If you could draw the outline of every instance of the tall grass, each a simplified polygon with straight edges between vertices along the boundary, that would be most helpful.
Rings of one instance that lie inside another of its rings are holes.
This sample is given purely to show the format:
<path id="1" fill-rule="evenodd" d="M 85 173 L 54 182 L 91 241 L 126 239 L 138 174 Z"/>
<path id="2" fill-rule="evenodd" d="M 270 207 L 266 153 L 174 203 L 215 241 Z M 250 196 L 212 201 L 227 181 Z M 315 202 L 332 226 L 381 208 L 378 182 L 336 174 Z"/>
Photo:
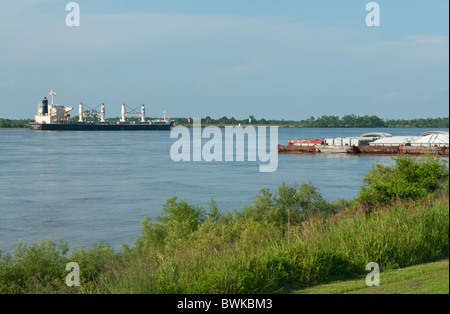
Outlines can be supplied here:
<path id="1" fill-rule="evenodd" d="M 365 179 L 365 184 L 357 200 L 326 202 L 315 188 L 306 183 L 292 186 L 281 185 L 276 192 L 262 189 L 252 204 L 234 212 L 222 213 L 212 200 L 209 210 L 172 198 L 164 205 L 162 215 L 153 219 L 147 218 L 142 223 L 142 232 L 135 245 L 118 252 L 105 245 L 98 245 L 92 249 L 80 248 L 69 253 L 68 245 L 62 242 L 58 245 L 48 241 L 30 246 L 20 243 L 13 254 L 0 255 L 0 293 L 141 293 L 164 294 L 168 293 L 207 294 L 271 293 L 314 285 L 351 277 L 365 273 L 365 266 L 371 262 L 379 263 L 382 271 L 435 261 L 449 257 L 449 219 L 448 170 L 436 159 L 413 160 L 401 157 L 393 168 L 375 166 Z M 68 288 L 64 283 L 66 274 L 65 265 L 69 262 L 80 263 L 82 284 L 81 288 Z M 376 197 L 368 203 L 368 191 L 374 191 Z M 434 178 L 423 183 L 424 176 Z M 400 174 L 393 177 L 390 173 Z"/>
<path id="2" fill-rule="evenodd" d="M 242 225 L 239 236 L 230 242 L 221 237 L 221 233 L 210 228 L 201 228 L 178 247 L 148 255 L 143 252 L 121 267 L 103 277 L 105 292 L 117 293 L 272 293 L 288 287 L 297 288 L 323 283 L 339 278 L 350 278 L 355 275 L 364 273 L 366 264 L 373 262 L 380 264 L 382 270 L 404 267 L 448 258 L 449 248 L 449 217 L 448 198 L 441 198 L 431 203 L 427 202 L 416 204 L 396 204 L 373 213 L 368 213 L 363 211 L 339 213 L 326 218 L 318 214 L 302 224 L 290 227 L 290 242 L 287 235 L 272 225 L 251 221 L 238 221 Z"/>

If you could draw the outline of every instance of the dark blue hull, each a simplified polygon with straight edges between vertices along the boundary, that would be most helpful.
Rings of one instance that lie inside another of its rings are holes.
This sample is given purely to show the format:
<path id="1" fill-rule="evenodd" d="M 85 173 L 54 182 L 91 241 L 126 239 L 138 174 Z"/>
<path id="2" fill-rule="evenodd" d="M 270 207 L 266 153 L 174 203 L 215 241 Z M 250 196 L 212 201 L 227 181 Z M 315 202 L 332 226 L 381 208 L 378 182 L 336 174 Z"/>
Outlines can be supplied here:
<path id="1" fill-rule="evenodd" d="M 30 130 L 41 131 L 166 131 L 171 130 L 174 122 L 163 123 L 159 122 L 155 123 L 112 123 L 104 122 L 106 123 L 96 122 L 72 122 L 70 123 L 46 124 L 40 124 L 34 123 L 30 124 Z"/>

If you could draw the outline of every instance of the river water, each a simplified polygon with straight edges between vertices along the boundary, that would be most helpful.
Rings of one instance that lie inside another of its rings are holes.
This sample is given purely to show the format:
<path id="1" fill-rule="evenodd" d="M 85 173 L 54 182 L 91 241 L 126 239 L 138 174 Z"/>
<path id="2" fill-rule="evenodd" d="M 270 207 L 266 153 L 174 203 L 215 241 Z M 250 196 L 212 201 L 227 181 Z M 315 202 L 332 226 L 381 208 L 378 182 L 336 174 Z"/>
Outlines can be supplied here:
<path id="1" fill-rule="evenodd" d="M 260 189 L 266 187 L 275 190 L 283 181 L 287 184 L 310 182 L 319 189 L 322 196 L 328 200 L 339 198 L 350 199 L 357 196 L 363 177 L 375 162 L 386 164 L 393 163 L 390 156 L 306 155 L 278 155 L 278 169 L 270 173 L 259 173 L 260 162 L 173 162 L 169 152 L 176 139 L 170 139 L 170 132 L 35 132 L 24 129 L 0 129 L 0 248 L 5 252 L 12 251 L 20 240 L 30 244 L 48 239 L 53 241 L 64 240 L 72 247 L 83 245 L 89 247 L 99 243 L 105 243 L 119 249 L 123 242 L 132 245 L 136 237 L 140 235 L 141 221 L 147 216 L 154 217 L 161 214 L 162 206 L 169 197 L 175 196 L 192 204 L 197 204 L 207 208 L 212 196 L 222 211 L 241 208 L 252 201 Z M 278 143 L 286 145 L 289 139 L 306 138 L 321 138 L 343 136 L 358 136 L 366 132 L 383 132 L 395 135 L 419 135 L 428 130 L 420 129 L 313 129 L 279 128 Z"/>

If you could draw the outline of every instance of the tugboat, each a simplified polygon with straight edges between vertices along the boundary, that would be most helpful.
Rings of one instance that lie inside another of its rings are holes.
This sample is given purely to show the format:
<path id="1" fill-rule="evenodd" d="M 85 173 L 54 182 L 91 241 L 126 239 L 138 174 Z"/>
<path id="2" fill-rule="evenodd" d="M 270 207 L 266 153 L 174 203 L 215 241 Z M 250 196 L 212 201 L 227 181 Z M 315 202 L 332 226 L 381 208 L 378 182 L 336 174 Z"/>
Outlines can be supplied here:
<path id="1" fill-rule="evenodd" d="M 30 130 L 39 131 L 138 131 L 171 130 L 175 122 L 166 118 L 166 112 L 164 112 L 164 119 L 158 119 L 147 121 L 145 118 L 145 105 L 142 105 L 140 113 L 134 113 L 126 112 L 125 104 L 122 104 L 122 115 L 119 122 L 105 121 L 105 105 L 102 103 L 100 112 L 93 113 L 100 116 L 100 121 L 84 121 L 85 116 L 94 112 L 85 112 L 83 109 L 83 103 L 79 103 L 79 117 L 78 121 L 74 121 L 70 120 L 70 113 L 74 108 L 55 104 L 54 99 L 55 93 L 52 89 L 49 94 L 51 97 L 51 104 L 48 103 L 48 100 L 45 96 L 42 103 L 38 105 L 38 111 L 36 116 L 34 122 L 30 123 Z M 140 121 L 134 121 L 130 122 L 125 119 L 129 115 L 138 115 L 141 117 Z"/>

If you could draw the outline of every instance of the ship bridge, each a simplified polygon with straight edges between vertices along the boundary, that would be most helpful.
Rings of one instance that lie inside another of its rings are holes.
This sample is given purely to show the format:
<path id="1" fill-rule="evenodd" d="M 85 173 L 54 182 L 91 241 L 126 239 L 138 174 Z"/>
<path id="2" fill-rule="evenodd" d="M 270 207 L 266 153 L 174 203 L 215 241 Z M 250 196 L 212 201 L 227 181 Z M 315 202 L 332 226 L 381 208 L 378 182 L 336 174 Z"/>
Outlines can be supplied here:
<path id="1" fill-rule="evenodd" d="M 52 89 L 47 96 L 51 95 L 51 102 L 49 105 L 47 97 L 44 97 L 42 103 L 38 105 L 38 111 L 35 117 L 35 122 L 41 124 L 50 124 L 61 121 L 67 120 L 70 116 L 69 113 L 74 109 L 71 107 L 66 107 L 62 105 L 56 105 L 54 102 L 54 97 L 56 94 Z"/>

